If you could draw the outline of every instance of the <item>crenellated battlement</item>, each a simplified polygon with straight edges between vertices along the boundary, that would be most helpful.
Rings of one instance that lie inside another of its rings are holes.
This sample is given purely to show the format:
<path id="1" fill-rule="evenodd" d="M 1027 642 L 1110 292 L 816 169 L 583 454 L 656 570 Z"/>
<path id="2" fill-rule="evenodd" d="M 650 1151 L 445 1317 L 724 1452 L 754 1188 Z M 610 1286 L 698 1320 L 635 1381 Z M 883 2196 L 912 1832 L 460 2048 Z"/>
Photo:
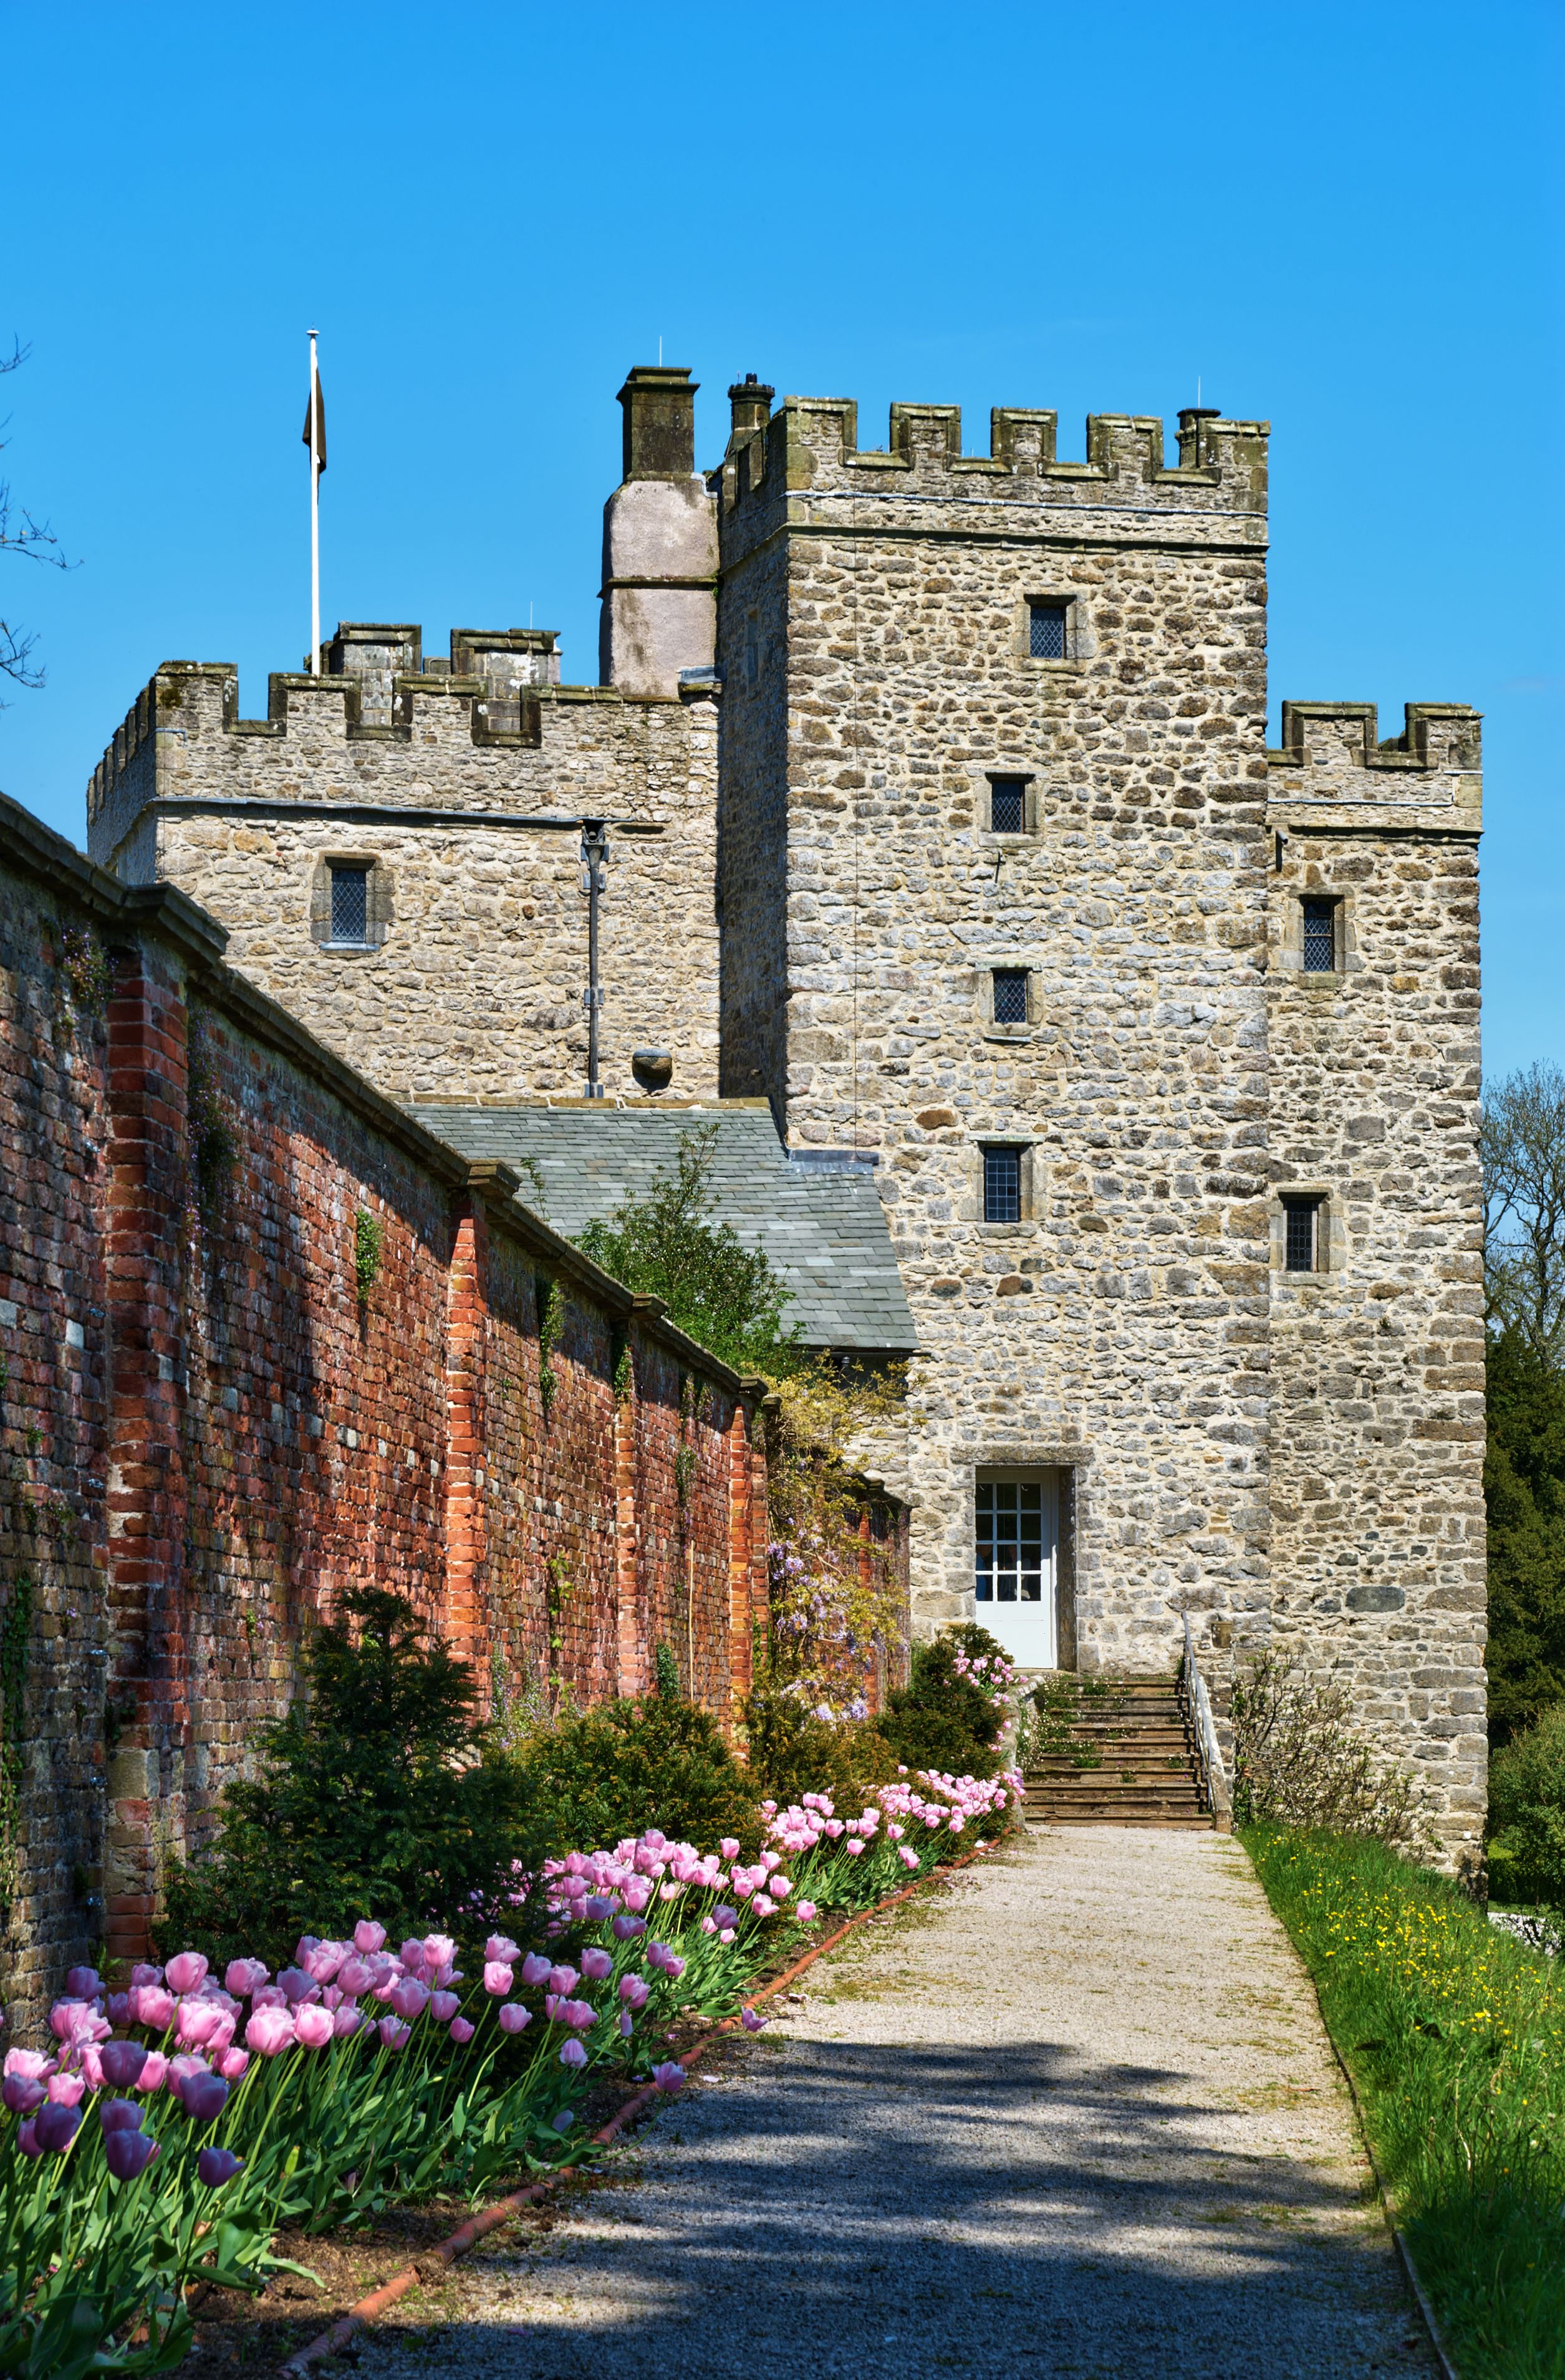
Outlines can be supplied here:
<path id="1" fill-rule="evenodd" d="M 1058 414 L 1052 409 L 993 408 L 988 455 L 963 454 L 960 407 L 892 403 L 885 450 L 860 448 L 857 407 L 854 400 L 789 396 L 762 423 L 756 388 L 745 386 L 735 404 L 735 431 L 720 474 L 725 516 L 801 493 L 917 497 L 938 501 L 1024 503 L 1039 506 L 1128 506 L 1265 514 L 1267 421 L 1223 419 L 1213 408 L 1189 407 L 1180 413 L 1179 463 L 1167 464 L 1161 418 L 1102 413 L 1087 417 L 1085 461 L 1063 461 L 1057 453 Z"/>
<path id="2" fill-rule="evenodd" d="M 1283 702 L 1281 746 L 1268 750 L 1269 796 L 1274 805 L 1319 808 L 1352 804 L 1439 808 L 1457 807 L 1476 820 L 1482 799 L 1481 712 L 1462 704 L 1408 703 L 1401 735 L 1382 740 L 1377 735 L 1377 706 L 1362 702 Z"/>

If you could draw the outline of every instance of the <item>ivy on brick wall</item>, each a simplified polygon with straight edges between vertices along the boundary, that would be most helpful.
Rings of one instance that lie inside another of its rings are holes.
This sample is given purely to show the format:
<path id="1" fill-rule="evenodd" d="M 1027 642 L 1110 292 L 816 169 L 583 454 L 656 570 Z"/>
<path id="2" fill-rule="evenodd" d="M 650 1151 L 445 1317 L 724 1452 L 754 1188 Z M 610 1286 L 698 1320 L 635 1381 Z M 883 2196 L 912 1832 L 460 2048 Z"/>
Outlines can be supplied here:
<path id="1" fill-rule="evenodd" d="M 537 1283 L 539 1356 L 540 1366 L 539 1382 L 540 1396 L 545 1415 L 549 1412 L 558 1388 L 558 1378 L 553 1368 L 552 1355 L 559 1342 L 563 1325 L 563 1301 L 557 1282 L 540 1277 Z"/>
<path id="2" fill-rule="evenodd" d="M 34 1601 L 34 1584 L 30 1573 L 20 1572 L 0 1626 L 0 1905 L 8 1909 L 18 1897 L 21 1888 L 20 1826 L 20 1790 L 24 1768 L 25 1693 Z"/>
<path id="3" fill-rule="evenodd" d="M 188 1036 L 187 1098 L 190 1184 L 186 1210 L 192 1230 L 199 1231 L 203 1218 L 218 1205 L 228 1176 L 237 1161 L 238 1145 L 222 1103 L 208 1032 L 202 1021 L 192 1014 Z"/>
<path id="4" fill-rule="evenodd" d="M 106 1006 L 109 978 L 107 960 L 102 946 L 87 928 L 72 927 L 60 935 L 60 974 L 76 1017 L 92 1020 L 102 1015 Z"/>
<path id="5" fill-rule="evenodd" d="M 361 1206 L 355 1213 L 355 1269 L 358 1302 L 361 1307 L 367 1305 L 371 1293 L 382 1269 L 384 1244 L 384 1227 L 379 1219 Z"/>

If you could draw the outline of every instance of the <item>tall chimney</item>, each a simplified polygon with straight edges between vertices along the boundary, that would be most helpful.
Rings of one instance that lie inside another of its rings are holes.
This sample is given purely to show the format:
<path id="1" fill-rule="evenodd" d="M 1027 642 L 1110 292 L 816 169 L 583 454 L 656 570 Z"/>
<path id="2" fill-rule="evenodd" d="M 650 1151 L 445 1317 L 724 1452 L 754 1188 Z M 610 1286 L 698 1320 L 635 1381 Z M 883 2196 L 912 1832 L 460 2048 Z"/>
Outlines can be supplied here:
<path id="1" fill-rule="evenodd" d="M 729 452 L 766 427 L 775 393 L 773 386 L 760 382 L 755 373 L 752 372 L 728 388 L 731 416 Z"/>
<path id="2" fill-rule="evenodd" d="M 715 503 L 694 467 L 694 384 L 687 369 L 642 366 L 631 369 L 618 395 L 623 410 L 623 481 L 605 504 L 599 680 L 633 696 L 679 696 L 681 673 L 713 668 L 715 638 L 716 522 Z"/>

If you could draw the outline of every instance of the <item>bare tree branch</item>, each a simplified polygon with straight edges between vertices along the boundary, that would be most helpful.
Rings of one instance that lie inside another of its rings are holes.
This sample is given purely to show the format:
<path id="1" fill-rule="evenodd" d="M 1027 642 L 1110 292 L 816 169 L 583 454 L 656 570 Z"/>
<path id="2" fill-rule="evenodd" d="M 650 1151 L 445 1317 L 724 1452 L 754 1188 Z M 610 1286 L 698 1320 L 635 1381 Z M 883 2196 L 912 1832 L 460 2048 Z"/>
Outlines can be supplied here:
<path id="1" fill-rule="evenodd" d="M 73 566 L 60 548 L 59 540 L 46 522 L 39 522 L 26 508 L 14 504 L 9 481 L 0 479 L 0 551 L 63 570 Z M 37 638 L 0 618 L 0 674 L 25 687 L 37 687 L 44 683 L 44 671 L 30 660 Z M 12 355 L 0 358 L 0 376 L 17 370 L 27 359 L 30 350 L 14 338 Z M 0 452 L 10 442 L 0 436 Z M 8 428 L 8 419 L 0 429 Z"/>
<path id="2" fill-rule="evenodd" d="M 1520 1331 L 1539 1355 L 1551 1363 L 1565 1361 L 1565 1071 L 1555 1065 L 1537 1064 L 1512 1075 L 1486 1092 L 1481 1140 L 1486 1203 L 1486 1290 L 1491 1325 Z"/>

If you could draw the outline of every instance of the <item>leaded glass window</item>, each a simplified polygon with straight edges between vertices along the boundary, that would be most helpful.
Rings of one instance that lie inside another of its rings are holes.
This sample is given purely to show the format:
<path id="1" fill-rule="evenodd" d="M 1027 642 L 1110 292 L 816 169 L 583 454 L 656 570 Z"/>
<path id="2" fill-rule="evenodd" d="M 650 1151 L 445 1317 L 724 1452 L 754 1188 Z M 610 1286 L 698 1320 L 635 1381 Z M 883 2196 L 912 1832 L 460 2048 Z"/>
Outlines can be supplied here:
<path id="1" fill-rule="evenodd" d="M 1012 1222 L 1021 1220 L 1021 1149 L 1013 1147 L 996 1147 L 984 1149 L 984 1220 L 991 1222 Z"/>
<path id="2" fill-rule="evenodd" d="M 1033 601 L 1029 604 L 1030 621 L 1030 655 L 1034 658 L 1061 659 L 1066 658 L 1066 606 L 1062 603 Z"/>
<path id="3" fill-rule="evenodd" d="M 1307 897 L 1302 900 L 1302 962 L 1304 972 L 1334 972 L 1336 967 L 1336 902 L 1331 898 Z"/>
<path id="4" fill-rule="evenodd" d="M 995 1023 L 1002 1025 L 1019 1025 L 1027 1022 L 1027 970 L 996 969 L 993 975 L 993 1014 Z"/>
<path id="5" fill-rule="evenodd" d="M 1021 778 L 996 778 L 991 781 L 991 832 L 1003 834 L 1020 834 L 1025 832 L 1025 780 Z"/>
<path id="6" fill-rule="evenodd" d="M 331 940 L 334 943 L 364 944 L 368 938 L 368 868 L 363 866 L 332 866 L 331 870 Z"/>
<path id="7" fill-rule="evenodd" d="M 1313 1272 L 1319 1269 L 1320 1232 L 1319 1228 L 1322 1202 L 1319 1198 L 1300 1196 L 1283 1198 L 1285 1224 L 1285 1269 L 1291 1272 Z"/>

